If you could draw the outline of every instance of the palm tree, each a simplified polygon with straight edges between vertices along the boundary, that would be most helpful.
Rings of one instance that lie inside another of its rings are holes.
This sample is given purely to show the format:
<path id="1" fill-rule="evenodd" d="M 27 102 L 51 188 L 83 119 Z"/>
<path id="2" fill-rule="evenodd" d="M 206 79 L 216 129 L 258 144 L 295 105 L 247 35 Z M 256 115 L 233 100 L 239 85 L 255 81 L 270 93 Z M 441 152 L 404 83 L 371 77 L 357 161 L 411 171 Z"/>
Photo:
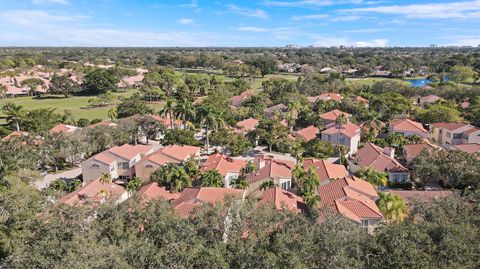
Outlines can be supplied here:
<path id="1" fill-rule="evenodd" d="M 405 203 L 401 197 L 393 193 L 379 192 L 379 198 L 376 203 L 385 218 L 387 223 L 391 221 L 398 222 L 402 222 L 407 212 Z"/>
<path id="2" fill-rule="evenodd" d="M 213 170 L 209 170 L 204 173 L 201 178 L 203 187 L 223 187 L 224 185 L 224 181 L 222 175 L 217 171 L 219 170 L 211 169 Z"/>
<path id="3" fill-rule="evenodd" d="M 304 182 L 303 183 L 305 171 L 301 165 L 297 163 L 295 167 L 292 171 L 291 176 L 292 174 L 292 179 L 297 190 L 297 193 L 301 193 L 303 192 L 303 188 Z"/>
<path id="4" fill-rule="evenodd" d="M 0 97 L 1 95 L 3 99 L 4 98 L 6 97 L 7 90 L 7 86 L 6 86 L 2 84 L 0 84 Z"/>
<path id="5" fill-rule="evenodd" d="M 107 115 L 110 119 L 112 122 L 116 117 L 117 119 L 118 113 L 117 115 L 117 110 L 114 106 L 113 108 L 109 109 L 107 113 Z"/>
<path id="6" fill-rule="evenodd" d="M 381 121 L 381 117 L 380 114 L 374 111 L 372 111 L 368 116 L 369 119 L 366 124 L 367 130 L 364 130 L 372 134 L 373 137 L 377 137 L 378 133 L 380 132 L 382 127 L 385 124 Z"/>
<path id="7" fill-rule="evenodd" d="M 126 183 L 125 188 L 129 193 L 132 193 L 139 189 L 140 185 L 141 187 L 142 182 L 139 178 L 135 177 L 132 179 L 131 179 Z"/>
<path id="8" fill-rule="evenodd" d="M 164 106 L 159 112 L 160 116 L 164 116 L 164 117 L 168 116 L 170 121 L 170 128 L 173 129 L 174 129 L 174 118 L 173 111 L 175 110 L 175 106 L 173 100 L 174 99 L 168 98 Z"/>
<path id="9" fill-rule="evenodd" d="M 176 117 L 181 118 L 183 124 L 185 130 L 187 125 L 187 123 L 186 125 L 188 119 L 193 119 L 195 116 L 195 111 L 194 107 L 190 101 L 186 99 L 184 100 L 183 100 L 181 104 L 176 106 L 175 109 L 175 111 Z"/>
<path id="10" fill-rule="evenodd" d="M 263 182 L 260 186 L 260 190 L 266 190 L 272 188 L 276 187 L 275 186 L 273 179 L 269 179 L 269 180 Z"/>
<path id="11" fill-rule="evenodd" d="M 24 118 L 25 114 L 23 110 L 23 106 L 14 104 L 15 103 L 9 102 L 4 105 L 2 109 L 4 113 L 6 116 L 6 120 L 8 124 L 13 123 L 15 124 L 16 128 L 17 131 L 21 131 L 20 130 L 19 122 Z"/>
<path id="12" fill-rule="evenodd" d="M 293 154 L 292 154 L 295 159 L 296 159 L 296 164 L 303 163 L 303 155 L 305 151 L 304 147 L 300 144 L 302 143 L 295 142 L 292 149 Z"/>
<path id="13" fill-rule="evenodd" d="M 303 197 L 305 203 L 309 209 L 315 208 L 319 200 L 319 196 L 316 193 L 312 192 L 308 192 L 304 194 Z"/>
<path id="14" fill-rule="evenodd" d="M 231 182 L 231 186 L 234 188 L 241 189 L 247 189 L 249 186 L 249 182 L 243 177 L 239 177 L 235 179 L 234 178 Z"/>
<path id="15" fill-rule="evenodd" d="M 301 103 L 297 101 L 293 101 L 288 104 L 288 111 L 287 116 L 289 125 L 291 129 L 293 128 L 293 124 L 294 122 L 298 117 L 298 115 L 302 107 Z"/>
<path id="16" fill-rule="evenodd" d="M 108 184 L 112 182 L 112 179 L 110 174 L 108 173 L 102 173 L 102 176 L 100 178 L 100 183 L 103 184 Z"/>
<path id="17" fill-rule="evenodd" d="M 205 141 L 206 151 L 209 152 L 209 129 L 211 128 L 215 131 L 219 130 L 217 129 L 225 125 L 225 123 L 223 119 L 220 115 L 216 114 L 209 110 L 205 110 L 200 115 L 201 122 L 204 126 L 205 130 Z"/>
<path id="18" fill-rule="evenodd" d="M 355 174 L 359 177 L 365 180 L 371 184 L 376 187 L 379 186 L 386 186 L 388 182 L 388 176 L 386 173 L 378 171 L 372 169 L 367 167 L 368 168 L 362 168 Z"/>
<path id="19" fill-rule="evenodd" d="M 101 188 L 98 192 L 97 194 L 100 196 L 100 204 L 106 203 L 105 202 L 108 197 L 108 193 L 105 189 Z"/>

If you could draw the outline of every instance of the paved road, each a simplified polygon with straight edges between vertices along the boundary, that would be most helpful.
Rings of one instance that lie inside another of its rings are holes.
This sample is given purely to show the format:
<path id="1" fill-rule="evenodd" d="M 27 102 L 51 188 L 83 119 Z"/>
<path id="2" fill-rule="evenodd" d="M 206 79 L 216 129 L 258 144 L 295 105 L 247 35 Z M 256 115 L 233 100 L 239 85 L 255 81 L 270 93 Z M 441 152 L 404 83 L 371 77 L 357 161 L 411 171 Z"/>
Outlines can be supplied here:
<path id="1" fill-rule="evenodd" d="M 42 180 L 35 181 L 34 184 L 36 188 L 41 189 L 48 187 L 48 186 L 53 180 L 61 178 L 70 179 L 71 179 L 75 178 L 81 174 L 81 167 L 76 167 L 76 168 L 56 174 L 48 174 L 41 179 Z"/>

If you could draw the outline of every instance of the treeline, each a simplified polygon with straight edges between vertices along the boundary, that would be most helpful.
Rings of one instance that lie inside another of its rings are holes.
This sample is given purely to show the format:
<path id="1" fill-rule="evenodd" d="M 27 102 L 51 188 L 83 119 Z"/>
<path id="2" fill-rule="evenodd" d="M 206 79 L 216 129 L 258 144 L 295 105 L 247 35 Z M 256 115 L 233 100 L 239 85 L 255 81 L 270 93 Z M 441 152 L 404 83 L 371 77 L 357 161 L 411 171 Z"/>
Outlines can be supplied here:
<path id="1" fill-rule="evenodd" d="M 340 216 L 330 215 L 326 212 L 319 212 L 306 215 L 274 210 L 268 206 L 256 206 L 252 201 L 246 201 L 240 205 L 229 202 L 224 205 L 205 206 L 189 219 L 184 219 L 173 213 L 170 205 L 164 201 L 155 201 L 146 205 L 133 198 L 119 205 L 105 204 L 96 209 L 85 207 L 74 208 L 51 203 L 56 191 L 48 189 L 41 192 L 29 186 L 28 178 L 24 173 L 9 175 L 0 181 L 0 265 L 4 268 L 212 268 L 478 268 L 480 264 L 480 222 L 479 193 L 465 193 L 464 197 L 456 195 L 429 203 L 416 202 L 410 212 L 410 217 L 401 223 L 392 223 L 381 228 L 373 235 L 369 235 L 359 227 L 347 221 Z M 318 220 L 318 213 L 324 216 Z"/>

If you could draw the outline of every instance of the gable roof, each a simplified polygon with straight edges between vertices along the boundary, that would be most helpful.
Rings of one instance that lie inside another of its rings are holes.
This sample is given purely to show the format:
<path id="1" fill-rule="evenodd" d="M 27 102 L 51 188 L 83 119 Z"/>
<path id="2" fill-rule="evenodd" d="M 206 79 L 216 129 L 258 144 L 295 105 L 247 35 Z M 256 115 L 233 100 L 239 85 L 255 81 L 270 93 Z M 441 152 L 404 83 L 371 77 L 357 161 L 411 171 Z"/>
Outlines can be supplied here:
<path id="1" fill-rule="evenodd" d="M 357 135 L 360 135 L 360 132 L 361 128 L 355 124 L 349 122 L 345 125 L 341 126 L 334 126 L 322 131 L 322 134 L 327 134 L 334 135 L 340 133 L 346 136 L 351 138 Z"/>
<path id="2" fill-rule="evenodd" d="M 360 223 L 362 219 L 382 219 L 383 215 L 375 204 L 375 200 L 378 199 L 378 194 L 370 183 L 353 176 L 350 176 L 341 178 L 324 185 L 320 185 L 317 189 L 320 197 L 319 207 L 325 207 L 330 208 L 355 222 Z"/>
<path id="3" fill-rule="evenodd" d="M 325 160 L 308 159 L 303 162 L 304 169 L 309 169 L 310 167 L 314 167 L 316 172 L 319 177 L 320 181 L 329 181 L 330 179 L 334 179 L 344 177 L 348 175 L 348 173 L 346 169 L 343 165 L 334 164 Z"/>
<path id="4" fill-rule="evenodd" d="M 236 125 L 238 127 L 245 131 L 250 131 L 255 129 L 259 122 L 257 119 L 253 118 L 249 118 L 238 122 Z"/>
<path id="5" fill-rule="evenodd" d="M 102 204 L 106 200 L 114 200 L 121 196 L 126 191 L 124 187 L 116 184 L 112 182 L 111 183 L 103 184 L 100 182 L 100 178 L 87 183 L 86 185 L 79 189 L 60 198 L 58 202 L 66 204 L 72 206 L 82 205 L 86 205 L 92 203 L 92 205 L 98 205 Z M 103 190 L 106 195 L 101 194 Z"/>
<path id="6" fill-rule="evenodd" d="M 331 121 L 335 121 L 339 116 L 343 114 L 344 115 L 348 118 L 350 118 L 352 115 L 348 113 L 340 111 L 341 110 L 336 109 L 322 114 L 320 114 L 320 118 L 324 119 L 325 120 Z"/>
<path id="7" fill-rule="evenodd" d="M 463 144 L 453 145 L 453 147 L 459 150 L 463 151 L 467 153 L 473 154 L 476 153 L 480 153 L 480 144 L 478 143 L 471 143 L 467 144 Z"/>
<path id="8" fill-rule="evenodd" d="M 336 93 L 323 93 L 316 96 L 308 97 L 306 98 L 312 103 L 322 100 L 323 101 L 327 101 L 332 100 L 338 102 L 340 102 L 343 98 L 340 94 Z"/>
<path id="9" fill-rule="evenodd" d="M 286 112 L 288 108 L 283 104 L 279 104 L 272 106 L 265 109 L 264 110 L 264 114 L 268 116 L 273 116 L 275 111 L 282 113 Z"/>
<path id="10" fill-rule="evenodd" d="M 408 119 L 395 119 L 390 122 L 390 127 L 391 131 L 396 132 L 419 132 L 428 134 L 428 132 L 423 126 L 420 122 L 418 122 Z"/>
<path id="11" fill-rule="evenodd" d="M 295 166 L 295 162 L 291 161 L 275 159 L 271 156 L 262 155 L 256 157 L 254 161 L 256 168 L 254 172 L 247 174 L 246 179 L 251 183 L 259 181 L 270 178 L 291 178 L 291 173 Z"/>
<path id="12" fill-rule="evenodd" d="M 279 187 L 273 187 L 275 188 L 270 188 L 263 192 L 262 197 L 260 201 L 261 204 L 265 204 L 272 203 L 277 210 L 281 210 L 285 208 L 293 212 L 298 213 L 306 211 L 307 207 L 302 197 L 296 195 L 290 192 L 284 190 Z"/>
<path id="13" fill-rule="evenodd" d="M 159 186 L 156 182 L 153 182 L 143 186 L 138 192 L 140 194 L 143 201 L 148 201 L 156 199 L 163 199 L 169 201 L 177 199 L 180 197 L 180 193 L 172 192 L 167 191 L 164 187 Z"/>
<path id="14" fill-rule="evenodd" d="M 417 156 L 425 149 L 430 150 L 428 151 L 438 148 L 433 145 L 427 142 L 423 142 L 425 143 L 411 144 L 407 144 L 406 146 L 405 144 L 403 149 L 405 154 L 408 155 L 409 158 L 414 158 Z"/>
<path id="15" fill-rule="evenodd" d="M 88 126 L 90 128 L 94 128 L 98 126 L 105 126 L 109 127 L 113 126 L 117 126 L 117 124 L 109 120 L 105 120 Z"/>
<path id="16" fill-rule="evenodd" d="M 311 125 L 307 127 L 293 132 L 290 134 L 294 137 L 300 137 L 304 139 L 307 142 L 316 138 L 319 132 L 319 129 L 316 127 L 312 125 Z"/>
<path id="17" fill-rule="evenodd" d="M 199 147 L 187 145 L 171 145 L 160 149 L 159 152 L 170 157 L 179 161 L 182 161 L 199 153 L 201 148 Z"/>
<path id="18" fill-rule="evenodd" d="M 68 134 L 73 132 L 77 130 L 77 129 L 81 129 L 81 128 L 71 125 L 67 125 L 62 123 L 57 125 L 51 129 L 50 128 L 50 133 L 52 134 L 57 133 L 61 133 Z"/>
<path id="19" fill-rule="evenodd" d="M 102 152 L 93 156 L 91 159 L 95 160 L 104 164 L 109 165 L 115 162 L 117 160 L 110 155 L 104 152 Z"/>
<path id="20" fill-rule="evenodd" d="M 437 128 L 441 128 L 446 129 L 450 131 L 453 131 L 463 127 L 470 126 L 469 124 L 463 123 L 455 123 L 439 122 L 437 123 L 432 123 L 431 126 Z"/>
<path id="21" fill-rule="evenodd" d="M 111 148 L 107 151 L 110 153 L 126 160 L 130 160 L 132 159 L 139 154 L 143 154 L 144 155 L 150 152 L 153 148 L 152 146 L 142 145 L 135 145 L 125 144 L 121 146 L 116 146 Z"/>
<path id="22" fill-rule="evenodd" d="M 255 94 L 251 91 L 245 91 L 236 96 L 231 97 L 230 100 L 230 105 L 237 107 L 241 105 L 247 98 L 254 95 Z"/>
<path id="23" fill-rule="evenodd" d="M 383 153 L 384 149 L 377 146 L 370 142 L 367 142 L 362 148 L 358 150 L 356 154 L 357 158 L 358 165 L 362 167 L 369 167 L 378 171 L 384 172 L 385 171 L 409 171 L 395 159 Z"/>
<path id="24" fill-rule="evenodd" d="M 28 132 L 18 131 L 14 131 L 12 132 L 6 136 L 1 139 L 2 142 L 7 142 L 14 138 L 23 137 L 25 137 L 29 135 L 29 133 Z"/>
<path id="25" fill-rule="evenodd" d="M 217 170 L 221 175 L 225 177 L 229 172 L 238 173 L 244 168 L 247 162 L 244 160 L 238 159 L 234 159 L 226 155 L 219 153 L 214 153 L 208 157 L 208 158 L 202 166 L 202 171 L 213 170 Z"/>

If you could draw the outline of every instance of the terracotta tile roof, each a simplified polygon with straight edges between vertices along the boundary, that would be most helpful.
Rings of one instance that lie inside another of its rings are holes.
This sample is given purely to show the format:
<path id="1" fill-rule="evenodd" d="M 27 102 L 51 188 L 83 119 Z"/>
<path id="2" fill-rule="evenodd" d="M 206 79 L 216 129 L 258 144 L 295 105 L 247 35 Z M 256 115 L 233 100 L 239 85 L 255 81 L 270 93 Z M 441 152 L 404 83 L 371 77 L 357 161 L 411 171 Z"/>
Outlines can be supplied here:
<path id="1" fill-rule="evenodd" d="M 465 123 L 451 123 L 443 122 L 439 122 L 437 123 L 433 123 L 430 125 L 436 128 L 441 128 L 446 129 L 450 131 L 454 131 L 455 130 L 469 125 Z"/>
<path id="2" fill-rule="evenodd" d="M 453 192 L 452 191 L 444 190 L 429 190 L 425 191 L 419 190 L 394 190 L 392 189 L 387 191 L 395 194 L 398 195 L 408 203 L 416 200 L 425 201 L 431 201 L 435 199 L 442 198 L 453 194 Z"/>
<path id="3" fill-rule="evenodd" d="M 164 187 L 159 186 L 156 182 L 153 182 L 143 186 L 138 192 L 141 196 L 143 201 L 148 201 L 156 199 L 163 199 L 169 201 L 174 200 L 180 197 L 179 193 L 167 191 Z"/>
<path id="4" fill-rule="evenodd" d="M 480 144 L 476 143 L 471 143 L 469 144 L 465 144 L 453 145 L 454 148 L 465 152 L 468 153 L 472 154 L 476 153 L 480 153 Z"/>
<path id="5" fill-rule="evenodd" d="M 116 160 L 116 159 L 104 152 L 102 152 L 93 156 L 92 159 L 98 161 L 107 165 L 109 165 L 115 162 Z"/>
<path id="6" fill-rule="evenodd" d="M 370 183 L 353 176 L 350 176 L 341 178 L 324 185 L 318 186 L 318 191 L 320 198 L 319 207 L 324 207 L 331 208 L 341 214 L 353 221 L 359 223 L 361 219 L 382 219 L 383 217 L 375 202 L 378 198 L 378 194 Z"/>
<path id="7" fill-rule="evenodd" d="M 1 139 L 2 142 L 7 142 L 14 138 L 23 137 L 25 137 L 29 135 L 29 133 L 27 132 L 17 131 L 13 131 L 13 132 L 6 136 Z"/>
<path id="8" fill-rule="evenodd" d="M 106 126 L 108 127 L 113 126 L 117 126 L 117 124 L 112 122 L 113 121 L 106 120 L 104 121 L 100 121 L 100 122 L 87 126 L 90 128 L 94 128 L 98 126 Z"/>
<path id="9" fill-rule="evenodd" d="M 428 132 L 423 126 L 421 123 L 408 119 L 395 119 L 390 122 L 390 130 L 394 132 L 419 132 L 423 133 L 428 134 Z"/>
<path id="10" fill-rule="evenodd" d="M 468 135 L 474 133 L 478 131 L 480 131 L 480 128 L 478 127 L 473 127 L 469 129 L 463 132 L 463 133 Z"/>
<path id="11" fill-rule="evenodd" d="M 116 146 L 108 150 L 110 153 L 122 158 L 126 160 L 132 160 L 136 155 L 140 154 L 144 155 L 149 153 L 153 148 L 152 146 L 142 145 L 135 145 L 125 144 L 121 146 Z"/>
<path id="12" fill-rule="evenodd" d="M 275 159 L 270 156 L 262 155 L 256 157 L 254 161 L 257 170 L 252 173 L 246 175 L 246 179 L 251 183 L 259 181 L 270 178 L 291 178 L 291 173 L 295 166 L 295 162 L 291 161 Z"/>
<path id="13" fill-rule="evenodd" d="M 334 135 L 340 133 L 341 133 L 346 136 L 351 138 L 355 136 L 360 134 L 360 132 L 361 128 L 358 126 L 350 122 L 340 127 L 339 126 L 335 126 L 322 131 L 322 134 L 327 134 Z"/>
<path id="14" fill-rule="evenodd" d="M 259 122 L 257 119 L 251 118 L 250 118 L 240 121 L 236 124 L 237 126 L 238 127 L 247 132 L 255 129 Z"/>
<path id="15" fill-rule="evenodd" d="M 377 146 L 372 143 L 368 142 L 362 148 L 357 151 L 356 155 L 358 164 L 362 167 L 369 167 L 378 171 L 409 171 L 395 159 L 383 153 L 384 149 Z"/>
<path id="16" fill-rule="evenodd" d="M 264 110 L 264 114 L 267 116 L 273 116 L 275 111 L 277 111 L 281 113 L 285 113 L 288 109 L 284 104 L 279 104 L 272 106 L 265 109 Z"/>
<path id="17" fill-rule="evenodd" d="M 431 94 L 431 95 L 424 96 L 419 98 L 421 103 L 428 102 L 426 103 L 431 103 L 436 102 L 440 100 L 442 100 L 442 98 L 436 95 Z"/>
<path id="18" fill-rule="evenodd" d="M 164 117 L 163 117 L 156 115 L 149 115 L 152 119 L 160 123 L 167 128 L 170 128 L 170 116 L 168 115 Z M 183 124 L 181 120 L 175 119 L 173 121 L 174 126 L 178 127 L 183 125 L 181 124 Z"/>
<path id="19" fill-rule="evenodd" d="M 427 142 L 423 142 L 425 143 L 413 144 L 409 144 L 404 146 L 404 153 L 410 158 L 414 158 L 417 156 L 425 149 L 430 150 L 428 151 L 438 148 Z"/>
<path id="20" fill-rule="evenodd" d="M 369 102 L 368 100 L 360 96 L 357 96 L 353 99 L 356 101 L 361 103 L 368 104 Z"/>
<path id="21" fill-rule="evenodd" d="M 185 145 L 182 146 L 178 145 L 172 145 L 160 149 L 159 152 L 170 157 L 179 161 L 182 161 L 187 159 L 196 155 L 200 152 L 200 147 Z"/>
<path id="22" fill-rule="evenodd" d="M 260 201 L 261 204 L 266 204 L 270 203 L 274 204 L 275 208 L 278 210 L 282 210 L 285 208 L 293 212 L 298 213 L 306 211 L 307 207 L 303 200 L 303 198 L 292 193 L 284 190 L 279 187 L 275 187 L 267 190 L 263 192 L 263 195 Z"/>
<path id="23" fill-rule="evenodd" d="M 67 204 L 71 206 L 86 205 L 99 205 L 106 200 L 115 200 L 119 198 L 125 192 L 125 188 L 112 182 L 107 184 L 102 184 L 99 179 L 97 179 L 87 183 L 85 186 L 79 189 L 60 198 L 58 202 L 61 203 Z M 102 194 L 102 189 L 106 194 L 105 196 Z"/>
<path id="24" fill-rule="evenodd" d="M 221 175 L 225 177 L 229 172 L 235 173 L 239 173 L 245 166 L 247 162 L 241 159 L 234 159 L 226 155 L 220 153 L 216 153 L 209 156 L 208 158 L 202 166 L 203 171 L 211 170 L 216 169 Z"/>
<path id="25" fill-rule="evenodd" d="M 462 109 L 466 109 L 470 107 L 471 104 L 469 103 L 471 102 L 465 101 L 460 104 L 460 105 Z"/>
<path id="26" fill-rule="evenodd" d="M 117 82 L 117 86 L 122 88 L 123 87 L 129 87 L 134 85 L 139 82 L 140 82 L 144 79 L 144 75 L 142 74 L 138 74 L 140 75 L 131 76 L 124 78 L 118 83 Z"/>
<path id="27" fill-rule="evenodd" d="M 308 100 L 313 103 L 321 100 L 324 101 L 332 100 L 338 102 L 340 102 L 343 98 L 340 94 L 336 93 L 322 93 L 322 94 L 315 96 L 311 97 L 307 97 Z"/>
<path id="28" fill-rule="evenodd" d="M 322 114 L 320 114 L 320 118 L 324 119 L 325 120 L 331 121 L 335 121 L 339 116 L 343 114 L 344 115 L 348 118 L 350 118 L 352 115 L 348 113 L 340 111 L 341 110 L 336 109 Z"/>
<path id="29" fill-rule="evenodd" d="M 136 164 L 138 165 L 146 161 L 149 161 L 154 163 L 160 166 L 164 165 L 168 163 L 180 163 L 181 161 L 168 156 L 161 153 L 163 152 L 160 151 L 156 151 L 156 152 L 146 155 Z"/>
<path id="30" fill-rule="evenodd" d="M 245 91 L 240 94 L 241 95 L 234 96 L 230 98 L 230 105 L 237 107 L 241 105 L 247 98 L 254 95 L 255 94 L 251 91 Z"/>
<path id="31" fill-rule="evenodd" d="M 334 164 L 325 160 L 308 159 L 303 162 L 304 169 L 309 169 L 310 167 L 314 167 L 318 176 L 321 182 L 324 181 L 328 181 L 331 179 L 335 179 L 343 177 L 348 176 L 348 173 L 346 169 L 343 165 Z"/>
<path id="32" fill-rule="evenodd" d="M 68 134 L 73 132 L 80 128 L 75 126 L 63 124 L 63 123 L 57 125 L 51 129 L 50 128 L 50 133 L 52 134 L 57 133 L 61 133 Z"/>
<path id="33" fill-rule="evenodd" d="M 304 139 L 307 142 L 316 138 L 319 132 L 319 129 L 316 127 L 312 125 L 307 127 L 291 133 L 293 137 L 300 137 Z"/>
<path id="34" fill-rule="evenodd" d="M 223 203 L 225 200 L 225 198 L 232 197 L 239 199 L 243 199 L 244 190 L 239 189 L 227 188 L 200 187 L 193 187 L 191 188 L 185 188 L 178 198 L 173 201 L 172 203 L 178 213 L 183 217 L 187 217 L 191 215 L 195 208 L 205 203 L 212 204 L 219 203 Z"/>

